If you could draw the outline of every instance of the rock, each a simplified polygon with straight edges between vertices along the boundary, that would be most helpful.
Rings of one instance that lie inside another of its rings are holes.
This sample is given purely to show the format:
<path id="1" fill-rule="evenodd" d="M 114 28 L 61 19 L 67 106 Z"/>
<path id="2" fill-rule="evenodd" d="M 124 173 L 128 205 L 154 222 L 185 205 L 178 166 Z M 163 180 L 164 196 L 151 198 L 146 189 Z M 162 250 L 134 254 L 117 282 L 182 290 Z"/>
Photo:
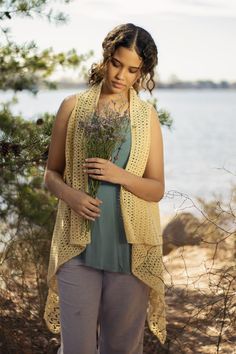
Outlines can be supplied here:
<path id="1" fill-rule="evenodd" d="M 198 231 L 199 225 L 200 227 L 200 222 L 197 217 L 196 217 L 190 213 L 181 213 L 181 214 L 173 218 L 166 226 L 163 231 L 163 254 L 166 255 L 176 248 L 186 245 L 196 245 L 200 244 L 201 239 L 201 235 L 199 235 Z"/>

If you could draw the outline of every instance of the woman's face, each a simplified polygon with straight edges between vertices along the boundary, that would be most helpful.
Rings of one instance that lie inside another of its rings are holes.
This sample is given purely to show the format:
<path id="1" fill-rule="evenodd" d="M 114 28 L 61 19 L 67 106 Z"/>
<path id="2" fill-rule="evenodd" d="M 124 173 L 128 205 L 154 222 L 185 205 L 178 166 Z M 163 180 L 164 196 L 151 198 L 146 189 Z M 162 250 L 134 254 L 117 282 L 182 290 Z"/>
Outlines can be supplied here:
<path id="1" fill-rule="evenodd" d="M 130 49 L 123 47 L 118 47 L 115 52 L 111 58 L 108 62 L 106 66 L 106 71 L 104 79 L 105 90 L 111 94 L 118 94 L 128 92 L 129 88 L 133 86 L 133 84 L 137 81 L 141 74 L 141 69 L 142 59 L 138 55 L 134 49 Z"/>

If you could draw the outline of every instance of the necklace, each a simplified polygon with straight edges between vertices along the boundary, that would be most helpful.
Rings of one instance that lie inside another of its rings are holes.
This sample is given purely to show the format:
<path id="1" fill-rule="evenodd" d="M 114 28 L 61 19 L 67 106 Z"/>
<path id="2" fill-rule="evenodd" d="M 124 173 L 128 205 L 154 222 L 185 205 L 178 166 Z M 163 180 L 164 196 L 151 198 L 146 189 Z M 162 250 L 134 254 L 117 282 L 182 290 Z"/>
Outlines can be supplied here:
<path id="1" fill-rule="evenodd" d="M 118 99 L 112 99 L 100 101 L 98 103 L 95 111 L 96 111 L 98 115 L 102 114 L 109 115 L 109 112 L 118 113 L 116 114 L 122 115 L 127 114 L 127 111 L 129 107 L 129 100 L 121 95 L 122 94 L 119 94 Z"/>

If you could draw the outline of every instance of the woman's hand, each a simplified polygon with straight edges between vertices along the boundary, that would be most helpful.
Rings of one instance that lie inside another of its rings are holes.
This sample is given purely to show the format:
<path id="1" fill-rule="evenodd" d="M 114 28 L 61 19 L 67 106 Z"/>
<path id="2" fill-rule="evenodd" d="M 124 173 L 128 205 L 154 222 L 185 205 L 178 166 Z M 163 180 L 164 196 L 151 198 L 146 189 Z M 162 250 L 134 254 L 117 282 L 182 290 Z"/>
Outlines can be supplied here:
<path id="1" fill-rule="evenodd" d="M 86 219 L 95 221 L 95 218 L 100 216 L 100 210 L 99 206 L 101 205 L 102 201 L 97 198 L 95 199 L 85 192 L 71 188 L 70 188 L 67 193 L 65 197 L 65 201 L 74 212 L 83 217 Z"/>
<path id="2" fill-rule="evenodd" d="M 124 169 L 116 165 L 112 162 L 110 160 L 106 160 L 102 158 L 96 158 L 89 158 L 85 159 L 85 163 L 83 165 L 83 171 L 89 175 L 89 177 L 93 178 L 98 180 L 105 181 L 116 184 L 121 184 L 121 181 L 124 174 Z"/>

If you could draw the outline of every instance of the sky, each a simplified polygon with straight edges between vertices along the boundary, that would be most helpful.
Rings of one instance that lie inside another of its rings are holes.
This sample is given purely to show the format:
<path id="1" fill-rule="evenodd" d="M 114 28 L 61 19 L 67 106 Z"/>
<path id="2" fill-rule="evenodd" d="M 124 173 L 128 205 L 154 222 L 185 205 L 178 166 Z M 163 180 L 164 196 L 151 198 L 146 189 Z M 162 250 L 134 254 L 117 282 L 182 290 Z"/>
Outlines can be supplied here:
<path id="1" fill-rule="evenodd" d="M 102 56 L 102 42 L 107 33 L 118 24 L 131 22 L 146 29 L 153 37 L 157 45 L 159 62 L 157 72 L 159 79 L 167 82 L 175 76 L 181 80 L 212 80 L 217 81 L 226 80 L 230 82 L 236 82 L 236 47 L 235 43 L 236 35 L 236 0 L 122 0 L 76 0 L 66 5 L 57 0 L 52 2 L 54 9 L 62 10 L 69 15 L 70 19 L 66 25 L 57 26 L 50 24 L 45 20 L 35 19 L 16 19 L 9 21 L 5 21 L 5 24 L 11 26 L 13 38 L 21 43 L 25 41 L 35 40 L 41 49 L 53 47 L 55 51 L 66 51 L 74 47 L 81 54 L 93 49 L 94 55 L 87 65 L 100 60 Z M 59 70 L 56 77 L 67 76 L 77 80 L 77 74 L 71 71 L 63 72 Z"/>

